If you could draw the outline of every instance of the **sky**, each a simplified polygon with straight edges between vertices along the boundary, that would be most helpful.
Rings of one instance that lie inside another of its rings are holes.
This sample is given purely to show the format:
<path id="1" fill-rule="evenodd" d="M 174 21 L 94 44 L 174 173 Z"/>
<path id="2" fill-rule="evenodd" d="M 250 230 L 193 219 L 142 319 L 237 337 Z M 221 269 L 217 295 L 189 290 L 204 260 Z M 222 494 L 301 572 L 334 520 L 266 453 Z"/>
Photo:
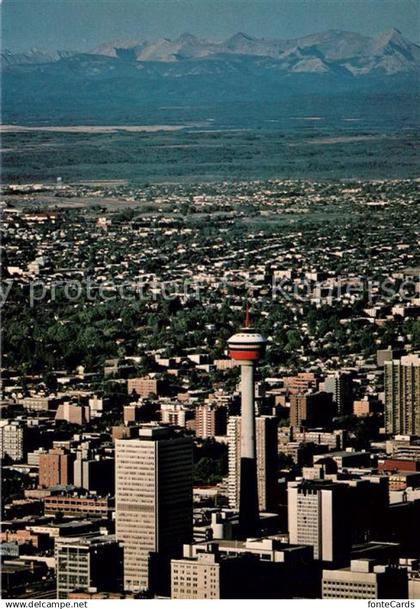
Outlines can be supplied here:
<path id="1" fill-rule="evenodd" d="M 1 0 L 2 47 L 16 52 L 32 48 L 68 50 L 90 50 L 105 42 L 130 39 L 141 40 L 163 37 L 174 38 L 186 32 L 214 40 L 222 40 L 240 31 L 256 37 L 277 38 L 291 38 L 332 29 L 354 31 L 368 35 L 375 35 L 395 27 L 411 40 L 418 43 L 420 38 L 420 0 Z"/>

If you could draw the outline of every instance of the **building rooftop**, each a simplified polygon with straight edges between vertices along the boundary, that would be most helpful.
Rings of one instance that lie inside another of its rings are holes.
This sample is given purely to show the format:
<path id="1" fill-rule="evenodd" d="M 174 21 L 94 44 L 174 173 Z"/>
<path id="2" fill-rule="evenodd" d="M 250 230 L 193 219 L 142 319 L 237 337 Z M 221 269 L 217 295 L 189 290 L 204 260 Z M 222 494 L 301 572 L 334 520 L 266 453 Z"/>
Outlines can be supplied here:
<path id="1" fill-rule="evenodd" d="M 77 537 L 60 537 L 56 538 L 55 543 L 64 546 L 83 546 L 88 547 L 108 544 L 117 542 L 115 535 L 109 535 L 87 534 L 88 535 Z"/>

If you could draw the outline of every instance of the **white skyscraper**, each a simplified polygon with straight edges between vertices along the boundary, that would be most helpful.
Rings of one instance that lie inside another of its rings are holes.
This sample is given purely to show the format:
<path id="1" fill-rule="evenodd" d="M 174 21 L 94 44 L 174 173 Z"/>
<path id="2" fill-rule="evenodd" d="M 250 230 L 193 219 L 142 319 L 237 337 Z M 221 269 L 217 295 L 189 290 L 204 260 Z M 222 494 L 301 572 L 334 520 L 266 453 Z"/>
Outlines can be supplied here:
<path id="1" fill-rule="evenodd" d="M 290 544 L 301 544 L 313 546 L 314 552 L 314 558 L 329 563 L 339 562 L 346 555 L 350 548 L 350 535 L 348 513 L 349 505 L 346 485 L 337 483 L 315 480 L 303 480 L 288 483 L 288 518 L 289 540 Z"/>
<path id="2" fill-rule="evenodd" d="M 326 378 L 324 384 L 325 392 L 332 394 L 337 406 L 337 413 L 339 416 L 343 416 L 352 412 L 353 397 L 353 381 L 351 373 L 343 371 L 339 372 L 336 372 Z"/>
<path id="3" fill-rule="evenodd" d="M 182 549 L 182 544 L 190 542 L 192 538 L 192 443 L 191 438 L 174 435 L 170 429 L 156 426 L 143 426 L 140 430 L 139 438 L 116 441 L 116 538 L 123 543 L 124 553 L 124 588 L 129 591 L 146 590 L 149 586 L 149 557 L 151 552 L 170 554 Z"/>

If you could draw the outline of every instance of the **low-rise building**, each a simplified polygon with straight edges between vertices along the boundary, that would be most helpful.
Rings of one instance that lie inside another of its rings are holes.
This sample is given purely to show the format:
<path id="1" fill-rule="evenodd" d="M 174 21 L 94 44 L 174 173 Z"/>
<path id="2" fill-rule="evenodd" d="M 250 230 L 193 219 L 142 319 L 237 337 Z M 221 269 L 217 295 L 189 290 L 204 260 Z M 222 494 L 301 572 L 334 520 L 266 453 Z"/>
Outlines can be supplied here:
<path id="1" fill-rule="evenodd" d="M 114 536 L 97 536 L 93 535 L 75 538 L 58 537 L 55 541 L 55 550 L 57 581 L 57 599 L 67 599 L 70 592 L 79 591 L 88 591 L 93 588 L 103 591 L 117 591 L 121 588 L 122 580 L 122 549 L 116 541 Z"/>
<path id="2" fill-rule="evenodd" d="M 37 395 L 26 397 L 21 400 L 20 403 L 26 410 L 31 411 L 47 411 L 56 409 L 58 405 L 58 400 L 54 397 L 41 396 Z"/>
<path id="3" fill-rule="evenodd" d="M 66 402 L 66 403 L 59 405 L 56 413 L 55 420 L 64 420 L 71 424 L 82 425 L 90 421 L 90 411 L 89 406 L 85 406 Z"/>
<path id="4" fill-rule="evenodd" d="M 166 387 L 166 383 L 162 380 L 158 378 L 145 376 L 146 377 L 133 378 L 127 380 L 127 392 L 129 396 L 134 392 L 140 397 L 147 398 L 151 396 L 159 396 L 163 394 Z"/>
<path id="5" fill-rule="evenodd" d="M 74 494 L 52 494 L 47 496 L 43 499 L 44 505 L 44 511 L 45 515 L 60 513 L 67 516 L 78 516 L 95 517 L 109 519 L 114 508 L 114 501 L 107 497 L 85 496 L 81 496 Z"/>
<path id="6" fill-rule="evenodd" d="M 408 578 L 406 569 L 387 565 L 376 565 L 374 560 L 368 559 L 351 560 L 350 567 L 333 570 L 324 570 L 322 577 L 322 599 L 401 599 L 408 598 Z"/>

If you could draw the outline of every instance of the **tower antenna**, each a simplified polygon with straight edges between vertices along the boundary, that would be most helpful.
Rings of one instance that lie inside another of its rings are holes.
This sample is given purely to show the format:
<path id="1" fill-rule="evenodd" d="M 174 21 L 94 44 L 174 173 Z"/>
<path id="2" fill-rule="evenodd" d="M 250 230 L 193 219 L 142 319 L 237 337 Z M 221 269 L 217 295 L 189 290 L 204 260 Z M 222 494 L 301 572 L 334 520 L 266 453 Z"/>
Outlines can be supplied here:
<path id="1" fill-rule="evenodd" d="M 246 305 L 245 314 L 245 319 L 244 326 L 245 328 L 249 328 L 251 326 L 250 315 L 250 311 L 249 304 L 247 301 Z"/>

